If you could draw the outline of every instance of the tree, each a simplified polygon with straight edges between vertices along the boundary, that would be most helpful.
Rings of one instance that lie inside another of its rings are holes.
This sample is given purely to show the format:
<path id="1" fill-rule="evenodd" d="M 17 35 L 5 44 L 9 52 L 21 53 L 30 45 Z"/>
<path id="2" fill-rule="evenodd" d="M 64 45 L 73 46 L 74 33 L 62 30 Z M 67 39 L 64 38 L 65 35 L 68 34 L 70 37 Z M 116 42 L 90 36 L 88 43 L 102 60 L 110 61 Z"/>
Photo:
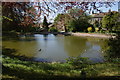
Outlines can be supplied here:
<path id="1" fill-rule="evenodd" d="M 15 14 L 14 10 L 13 12 L 14 6 L 16 4 L 12 3 L 3 3 L 2 6 L 2 12 L 3 18 L 2 22 L 3 20 L 2 24 L 3 23 L 2 27 L 3 25 L 3 30 L 9 30 L 7 31 L 14 30 L 15 30 L 16 26 L 18 26 L 18 24 L 20 20 L 19 18 L 15 19 L 15 17 L 18 17 L 18 14 Z M 13 25 L 12 26 L 12 24 L 13 24 Z"/>
<path id="2" fill-rule="evenodd" d="M 77 8 L 72 8 L 74 9 L 69 9 L 67 13 L 73 18 L 77 18 L 77 19 L 82 15 L 87 15 L 84 13 L 86 12 L 81 9 Z"/>
<path id="3" fill-rule="evenodd" d="M 34 9 L 33 4 L 28 2 L 29 3 L 25 2 L 5 2 L 3 3 L 2 4 L 3 9 L 2 7 L 2 12 L 3 16 L 2 14 L 3 20 L 2 19 L 3 23 L 3 30 L 5 30 L 12 31 L 10 30 L 20 31 L 22 30 L 26 32 L 27 31 L 29 31 L 29 27 L 30 28 L 36 24 L 34 22 L 37 20 L 35 19 L 36 15 L 35 13 L 36 13 L 35 7 Z"/>
<path id="4" fill-rule="evenodd" d="M 78 19 L 72 19 L 70 23 L 69 22 L 69 27 L 73 29 L 72 30 L 73 32 L 77 32 L 81 31 L 82 32 L 87 31 L 87 29 L 90 25 L 87 20 L 80 18 Z"/>
<path id="5" fill-rule="evenodd" d="M 55 27 L 60 31 L 65 31 L 65 32 L 69 31 L 68 24 L 71 18 L 72 17 L 68 14 L 67 13 L 63 14 L 58 14 L 54 21 Z"/>
<path id="6" fill-rule="evenodd" d="M 89 15 L 86 14 L 85 11 L 84 11 L 80 9 L 73 9 L 69 11 L 69 15 L 73 18 L 71 18 L 69 23 L 68 24 L 69 28 L 71 28 L 73 32 L 77 32 L 81 31 L 84 32 L 82 31 L 87 31 L 87 27 L 90 27 L 90 23 L 89 25 L 88 20 L 90 19 Z"/>
<path id="7" fill-rule="evenodd" d="M 118 18 L 120 17 L 120 13 L 118 12 L 112 11 L 114 12 L 110 12 L 103 17 L 102 22 L 102 27 L 107 29 L 107 30 L 111 32 L 112 30 L 113 32 L 113 28 L 114 30 L 118 28 L 117 26 L 119 25 L 118 22 L 119 24 Z"/>
<path id="8" fill-rule="evenodd" d="M 47 20 L 46 16 L 44 16 L 43 25 L 44 30 L 47 31 L 49 30 L 47 29 L 49 29 Z"/>

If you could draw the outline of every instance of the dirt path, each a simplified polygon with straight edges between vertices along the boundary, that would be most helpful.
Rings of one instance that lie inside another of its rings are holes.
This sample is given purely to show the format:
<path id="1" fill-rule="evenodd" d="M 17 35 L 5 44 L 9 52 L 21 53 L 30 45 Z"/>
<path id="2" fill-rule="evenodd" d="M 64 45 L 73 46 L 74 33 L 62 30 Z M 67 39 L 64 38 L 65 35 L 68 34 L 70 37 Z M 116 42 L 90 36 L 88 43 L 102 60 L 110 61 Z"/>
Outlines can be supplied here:
<path id="1" fill-rule="evenodd" d="M 76 36 L 91 37 L 95 37 L 106 38 L 113 38 L 111 37 L 115 38 L 115 36 L 113 36 L 106 34 L 94 33 L 71 33 L 71 35 Z"/>

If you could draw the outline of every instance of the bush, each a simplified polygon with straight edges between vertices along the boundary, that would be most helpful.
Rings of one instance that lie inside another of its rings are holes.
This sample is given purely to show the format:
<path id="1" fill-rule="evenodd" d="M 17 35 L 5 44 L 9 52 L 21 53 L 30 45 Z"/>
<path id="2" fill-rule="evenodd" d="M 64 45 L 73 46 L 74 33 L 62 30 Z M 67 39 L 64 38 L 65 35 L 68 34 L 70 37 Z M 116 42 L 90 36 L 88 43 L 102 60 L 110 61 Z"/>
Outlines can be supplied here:
<path id="1" fill-rule="evenodd" d="M 58 32 L 58 30 L 54 27 L 52 27 L 48 29 L 50 30 L 48 31 L 53 32 Z"/>
<path id="2" fill-rule="evenodd" d="M 86 67 L 87 65 L 91 63 L 88 59 L 89 58 L 83 57 L 71 57 L 67 59 L 67 63 L 71 64 L 72 65 L 77 69 L 81 69 Z"/>
<path id="3" fill-rule="evenodd" d="M 87 28 L 88 32 L 92 32 L 93 31 L 92 27 L 89 27 Z"/>
<path id="4" fill-rule="evenodd" d="M 4 31 L 2 32 L 2 36 L 14 37 L 18 37 L 18 36 L 17 32 L 13 30 L 14 31 L 11 31 L 7 32 L 9 31 Z"/>
<path id="5" fill-rule="evenodd" d="M 117 38 L 111 38 L 108 42 L 108 46 L 106 51 L 107 55 L 106 53 L 106 58 L 110 61 L 115 62 L 119 62 L 120 60 L 120 33 L 117 33 L 119 34 L 115 37 Z"/>
<path id="6" fill-rule="evenodd" d="M 99 28 L 95 28 L 95 32 L 98 32 L 99 30 Z"/>

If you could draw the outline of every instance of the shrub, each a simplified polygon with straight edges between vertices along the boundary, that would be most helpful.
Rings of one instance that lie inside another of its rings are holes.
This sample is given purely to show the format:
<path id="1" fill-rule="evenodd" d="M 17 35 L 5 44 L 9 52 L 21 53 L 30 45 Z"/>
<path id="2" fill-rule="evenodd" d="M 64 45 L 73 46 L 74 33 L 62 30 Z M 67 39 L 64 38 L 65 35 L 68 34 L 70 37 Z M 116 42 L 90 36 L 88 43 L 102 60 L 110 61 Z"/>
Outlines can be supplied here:
<path id="1" fill-rule="evenodd" d="M 83 57 L 71 57 L 67 59 L 67 63 L 71 64 L 71 65 L 75 66 L 76 69 L 80 69 L 85 68 L 88 64 L 92 63 L 87 59 L 89 58 Z"/>
<path id="2" fill-rule="evenodd" d="M 109 58 L 114 58 L 115 59 L 120 58 L 120 33 L 118 33 L 116 37 L 117 38 L 111 38 L 108 42 L 108 47 L 106 51 L 108 59 Z"/>
<path id="3" fill-rule="evenodd" d="M 52 27 L 48 29 L 50 30 L 48 31 L 53 32 L 58 32 L 58 30 L 54 27 Z"/>
<path id="4" fill-rule="evenodd" d="M 98 32 L 99 30 L 99 28 L 95 28 L 95 32 Z"/>
<path id="5" fill-rule="evenodd" d="M 88 32 L 92 32 L 93 31 L 92 27 L 89 27 L 87 28 Z"/>

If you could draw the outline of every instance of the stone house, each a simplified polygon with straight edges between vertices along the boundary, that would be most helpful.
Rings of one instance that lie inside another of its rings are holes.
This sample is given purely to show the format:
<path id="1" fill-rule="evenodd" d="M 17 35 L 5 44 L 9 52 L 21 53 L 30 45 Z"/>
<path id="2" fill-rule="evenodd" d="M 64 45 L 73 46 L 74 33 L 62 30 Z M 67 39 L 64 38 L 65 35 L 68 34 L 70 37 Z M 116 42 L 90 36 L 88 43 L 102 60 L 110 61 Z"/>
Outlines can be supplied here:
<path id="1" fill-rule="evenodd" d="M 94 24 L 96 20 L 97 21 L 100 23 L 102 19 L 107 13 L 95 13 L 97 14 L 92 14 L 92 19 L 90 21 L 91 24 Z"/>
<path id="2" fill-rule="evenodd" d="M 100 24 L 103 17 L 110 12 L 112 12 L 110 11 L 112 10 L 107 11 L 109 12 L 99 13 L 92 14 L 92 20 L 91 18 L 89 22 L 92 24 L 94 24 L 96 20 L 97 22 L 98 20 L 99 24 Z M 120 21 L 120 16 L 118 19 L 119 23 Z M 116 11 L 112 11 L 113 12 L 118 12 Z M 120 13 L 120 10 L 119 11 Z"/>

